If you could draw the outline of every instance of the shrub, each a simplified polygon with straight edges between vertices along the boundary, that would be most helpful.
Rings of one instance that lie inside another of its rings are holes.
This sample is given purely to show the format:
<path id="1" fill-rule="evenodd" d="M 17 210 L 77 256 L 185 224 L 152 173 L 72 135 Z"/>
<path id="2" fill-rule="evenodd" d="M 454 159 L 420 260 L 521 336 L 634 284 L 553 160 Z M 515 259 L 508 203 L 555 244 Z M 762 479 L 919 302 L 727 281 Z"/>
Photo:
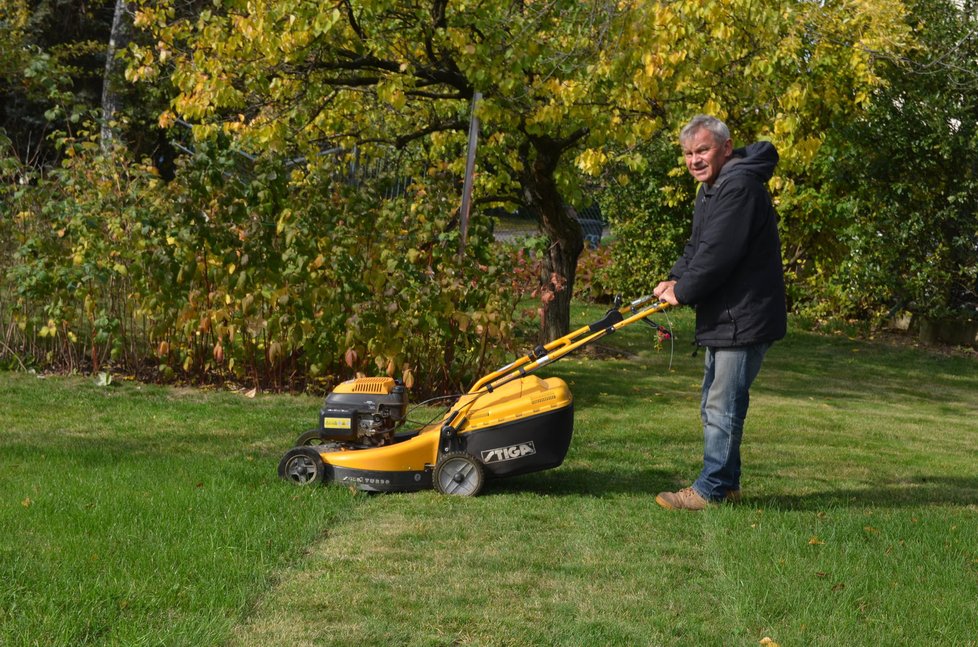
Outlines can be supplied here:
<path id="1" fill-rule="evenodd" d="M 241 156 L 216 142 L 201 144 L 194 156 L 181 159 L 175 180 L 164 183 L 151 167 L 118 154 L 106 157 L 90 139 L 63 140 L 63 166 L 32 178 L 30 186 L 2 196 L 14 218 L 7 226 L 12 253 L 0 266 L 0 312 L 7 335 L 0 354 L 47 369 L 97 371 L 105 367 L 153 379 L 207 382 L 230 380 L 271 388 L 325 387 L 358 373 L 396 375 L 422 393 L 460 389 L 512 345 L 513 318 L 519 293 L 500 288 L 510 275 L 512 259 L 493 245 L 489 219 L 474 217 L 464 255 L 460 255 L 457 229 L 452 220 L 458 193 L 452 182 L 432 182 L 407 188 L 425 194 L 383 198 L 384 177 L 349 183 L 328 164 L 298 168 L 283 160 L 262 160 L 242 170 Z"/>

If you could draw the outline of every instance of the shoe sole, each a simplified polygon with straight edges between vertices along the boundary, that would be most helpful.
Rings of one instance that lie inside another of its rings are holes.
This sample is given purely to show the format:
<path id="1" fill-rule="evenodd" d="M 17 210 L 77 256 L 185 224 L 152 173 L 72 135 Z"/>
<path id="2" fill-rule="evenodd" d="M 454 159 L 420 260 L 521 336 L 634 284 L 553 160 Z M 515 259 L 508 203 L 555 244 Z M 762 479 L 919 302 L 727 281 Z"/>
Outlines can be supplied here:
<path id="1" fill-rule="evenodd" d="M 678 509 L 666 502 L 664 499 L 657 495 L 655 499 L 655 502 L 662 507 L 666 509 L 673 510 Z"/>
<path id="2" fill-rule="evenodd" d="M 685 510 L 693 512 L 703 511 L 706 508 L 692 508 L 680 507 L 674 506 L 670 504 L 664 499 L 657 495 L 655 500 L 657 504 L 666 509 L 671 510 Z M 706 507 L 710 506 L 708 503 Z"/>

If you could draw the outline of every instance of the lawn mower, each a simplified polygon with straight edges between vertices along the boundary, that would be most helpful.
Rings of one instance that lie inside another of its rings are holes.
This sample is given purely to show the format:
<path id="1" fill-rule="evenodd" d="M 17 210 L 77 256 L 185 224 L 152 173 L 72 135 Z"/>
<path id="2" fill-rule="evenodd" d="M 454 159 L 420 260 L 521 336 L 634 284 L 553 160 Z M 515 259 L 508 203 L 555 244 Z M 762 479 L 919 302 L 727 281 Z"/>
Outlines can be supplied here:
<path id="1" fill-rule="evenodd" d="M 513 362 L 479 379 L 467 393 L 459 396 L 443 418 L 415 429 L 400 430 L 407 419 L 408 393 L 402 382 L 388 377 L 364 377 L 343 382 L 325 397 L 317 427 L 300 435 L 295 446 L 287 451 L 278 465 L 279 476 L 300 486 L 330 482 L 373 492 L 404 492 L 433 488 L 444 494 L 473 496 L 479 493 L 487 479 L 517 475 L 554 468 L 562 463 L 571 442 L 573 426 L 573 399 L 566 383 L 558 377 L 540 378 L 533 373 L 582 347 L 639 320 L 657 329 L 661 335 L 670 336 L 669 330 L 647 318 L 669 305 L 647 296 L 622 306 L 619 298 L 603 318 L 538 348 Z"/>

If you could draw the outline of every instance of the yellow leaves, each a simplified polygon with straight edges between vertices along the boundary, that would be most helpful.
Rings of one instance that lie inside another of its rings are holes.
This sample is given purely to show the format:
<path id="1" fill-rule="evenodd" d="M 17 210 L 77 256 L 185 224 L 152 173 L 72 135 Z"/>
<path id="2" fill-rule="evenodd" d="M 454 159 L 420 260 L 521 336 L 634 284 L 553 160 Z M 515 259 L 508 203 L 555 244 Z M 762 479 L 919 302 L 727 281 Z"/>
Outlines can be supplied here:
<path id="1" fill-rule="evenodd" d="M 711 32 L 711 37 L 716 40 L 724 41 L 729 40 L 734 36 L 733 29 L 721 20 L 714 22 Z"/>
<path id="2" fill-rule="evenodd" d="M 703 113 L 714 115 L 721 119 L 726 118 L 726 112 L 715 98 L 709 98 L 703 105 Z"/>
<path id="3" fill-rule="evenodd" d="M 657 52 L 647 52 L 642 59 L 643 71 L 646 76 L 652 78 L 656 77 L 659 73 L 663 65 L 663 57 Z"/>
<path id="4" fill-rule="evenodd" d="M 798 157 L 803 165 L 811 162 L 815 157 L 822 144 L 822 138 L 813 136 L 798 141 L 794 144 L 793 151 Z"/>
<path id="5" fill-rule="evenodd" d="M 769 637 L 764 636 L 759 642 L 759 644 L 765 647 L 780 647 L 779 644 Z"/>
<path id="6" fill-rule="evenodd" d="M 799 128 L 800 122 L 798 115 L 787 113 L 780 113 L 775 120 L 774 125 L 774 133 L 778 138 L 788 140 L 792 139 L 792 135 Z"/>
<path id="7" fill-rule="evenodd" d="M 129 48 L 130 63 L 127 67 L 124 75 L 127 81 L 134 82 L 155 79 L 158 75 L 158 69 L 156 65 L 156 59 L 152 49 L 147 47 L 142 47 L 132 43 Z"/>
<path id="8" fill-rule="evenodd" d="M 387 103 L 396 110 L 400 111 L 404 108 L 407 102 L 407 97 L 403 90 L 399 87 L 395 85 L 382 84 L 378 86 L 378 95 L 382 101 Z"/>
<path id="9" fill-rule="evenodd" d="M 573 105 L 585 97 L 588 89 L 584 84 L 572 79 L 552 79 L 544 84 L 551 97 L 550 103 L 560 103 L 566 105 Z"/>
<path id="10" fill-rule="evenodd" d="M 241 35 L 244 39 L 251 40 L 255 39 L 258 28 L 254 20 L 247 16 L 241 15 L 234 15 L 231 18 L 234 31 Z"/>
<path id="11" fill-rule="evenodd" d="M 160 114 L 158 121 L 159 127 L 163 129 L 167 129 L 171 127 L 176 123 L 177 119 L 175 114 L 171 111 L 167 110 Z"/>
<path id="12" fill-rule="evenodd" d="M 790 85 L 787 90 L 779 95 L 778 101 L 780 106 L 786 110 L 796 110 L 804 107 L 808 96 L 808 88 L 798 81 Z"/>
<path id="13" fill-rule="evenodd" d="M 57 332 L 57 324 L 53 319 L 49 319 L 46 325 L 40 328 L 38 332 L 39 336 L 43 338 L 56 336 Z"/>
<path id="14" fill-rule="evenodd" d="M 677 50 L 671 52 L 667 55 L 666 59 L 670 65 L 674 67 L 677 66 L 686 59 L 687 55 L 686 50 Z"/>
<path id="15" fill-rule="evenodd" d="M 808 541 L 808 545 L 824 545 L 825 541 L 821 539 L 817 536 L 813 535 Z"/>
<path id="16" fill-rule="evenodd" d="M 579 154 L 575 161 L 576 165 L 584 172 L 592 176 L 599 176 L 608 161 L 608 156 L 603 150 L 587 149 Z"/>

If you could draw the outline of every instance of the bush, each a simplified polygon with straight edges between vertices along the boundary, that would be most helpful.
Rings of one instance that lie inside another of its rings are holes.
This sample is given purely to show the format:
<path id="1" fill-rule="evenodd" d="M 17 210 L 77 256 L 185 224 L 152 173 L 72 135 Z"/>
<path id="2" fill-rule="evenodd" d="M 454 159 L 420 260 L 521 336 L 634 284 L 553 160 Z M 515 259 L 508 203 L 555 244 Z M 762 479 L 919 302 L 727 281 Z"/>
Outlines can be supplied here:
<path id="1" fill-rule="evenodd" d="M 13 253 L 0 262 L 0 312 L 7 335 L 0 355 L 47 369 L 94 372 L 107 368 L 154 379 L 208 382 L 228 380 L 271 388 L 325 387 L 358 373 L 396 375 L 421 393 L 460 389 L 512 346 L 513 319 L 518 293 L 498 288 L 510 274 L 511 259 L 493 246 L 489 219 L 473 218 L 464 257 L 458 254 L 458 234 L 451 217 L 458 199 L 454 184 L 433 182 L 386 200 L 382 196 L 384 177 L 349 184 L 328 164 L 299 169 L 282 160 L 265 160 L 241 169 L 241 156 L 216 142 L 200 145 L 195 155 L 180 160 L 175 181 L 163 182 L 151 167 L 118 154 L 106 157 L 90 139 L 63 140 L 63 166 L 32 177 L 28 187 L 1 196 L 13 218 L 3 234 Z"/>

